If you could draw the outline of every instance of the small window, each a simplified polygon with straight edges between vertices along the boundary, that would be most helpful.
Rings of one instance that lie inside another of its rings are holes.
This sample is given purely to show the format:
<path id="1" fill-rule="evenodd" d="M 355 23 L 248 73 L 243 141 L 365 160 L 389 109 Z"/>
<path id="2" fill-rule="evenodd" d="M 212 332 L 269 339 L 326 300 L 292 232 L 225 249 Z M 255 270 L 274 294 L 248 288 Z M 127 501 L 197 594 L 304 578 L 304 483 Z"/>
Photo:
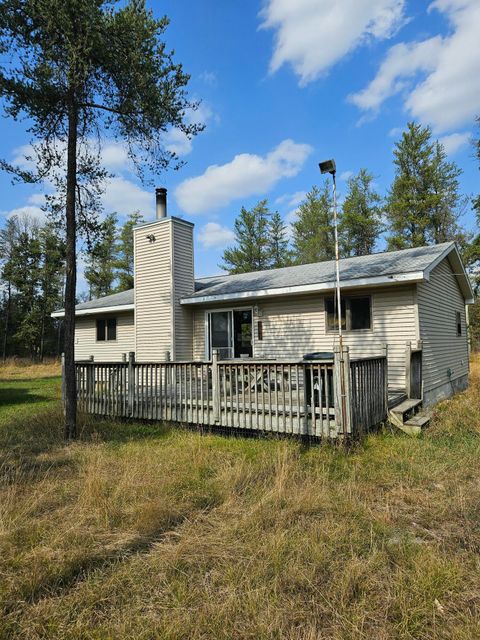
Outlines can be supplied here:
<path id="1" fill-rule="evenodd" d="M 461 336 L 462 334 L 462 328 L 461 313 L 457 311 L 456 314 L 456 324 L 457 336 Z"/>
<path id="2" fill-rule="evenodd" d="M 99 318 L 96 322 L 96 336 L 97 341 L 116 341 L 116 318 Z"/>
<path id="3" fill-rule="evenodd" d="M 371 328 L 371 300 L 369 296 L 357 297 L 342 297 L 341 302 L 341 322 L 342 330 L 351 331 L 367 330 Z M 325 298 L 325 306 L 327 321 L 327 331 L 338 331 L 338 318 L 337 301 L 336 297 Z"/>

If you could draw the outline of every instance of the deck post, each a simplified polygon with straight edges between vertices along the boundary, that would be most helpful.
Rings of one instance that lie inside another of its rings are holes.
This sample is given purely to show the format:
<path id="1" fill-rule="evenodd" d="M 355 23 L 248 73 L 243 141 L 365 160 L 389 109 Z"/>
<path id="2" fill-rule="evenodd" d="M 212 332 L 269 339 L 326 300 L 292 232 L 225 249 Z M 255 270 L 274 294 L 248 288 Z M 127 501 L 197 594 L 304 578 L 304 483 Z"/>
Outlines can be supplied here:
<path id="1" fill-rule="evenodd" d="M 87 401 L 92 407 L 94 402 L 95 382 L 95 367 L 93 366 L 94 360 L 94 356 L 90 355 L 88 359 L 89 362 L 92 363 L 92 366 L 86 366 L 86 391 Z"/>
<path id="2" fill-rule="evenodd" d="M 134 372 L 135 358 L 135 352 L 129 352 L 128 357 L 128 378 L 127 401 L 127 412 L 130 417 L 133 417 L 134 411 L 135 384 L 135 376 Z"/>
<path id="3" fill-rule="evenodd" d="M 336 436 L 344 436 L 351 433 L 351 426 L 352 422 L 351 417 L 350 367 L 349 352 L 349 347 L 344 347 L 342 351 L 339 346 L 335 344 L 334 351 L 334 378 L 335 406 Z"/>
<path id="4" fill-rule="evenodd" d="M 352 417 L 351 394 L 350 365 L 349 347 L 347 346 L 343 347 L 342 360 L 342 373 L 344 380 L 344 401 L 342 405 L 344 426 L 344 434 L 352 434 Z"/>
<path id="5" fill-rule="evenodd" d="M 220 388 L 219 381 L 218 354 L 218 350 L 213 348 L 212 355 L 212 390 L 213 412 L 213 419 L 215 425 L 219 420 L 219 392 Z"/>
<path id="6" fill-rule="evenodd" d="M 388 343 L 384 343 L 382 346 L 383 354 L 385 358 L 384 389 L 384 401 L 385 405 L 384 410 L 384 418 L 386 419 L 388 412 Z"/>
<path id="7" fill-rule="evenodd" d="M 406 341 L 405 362 L 405 384 L 407 396 L 409 399 L 411 396 L 411 364 L 412 346 L 411 341 Z"/>

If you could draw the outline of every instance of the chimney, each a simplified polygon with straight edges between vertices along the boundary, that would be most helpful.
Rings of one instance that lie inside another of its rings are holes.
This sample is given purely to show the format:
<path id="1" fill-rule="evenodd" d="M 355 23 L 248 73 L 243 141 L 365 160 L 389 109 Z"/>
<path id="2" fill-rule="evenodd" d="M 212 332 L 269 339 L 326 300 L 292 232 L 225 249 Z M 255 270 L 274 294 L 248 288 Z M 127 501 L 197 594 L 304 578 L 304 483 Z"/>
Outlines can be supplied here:
<path id="1" fill-rule="evenodd" d="M 167 215 L 167 189 L 162 187 L 160 188 L 156 188 L 155 192 L 156 194 L 156 218 L 159 220 L 165 218 Z"/>

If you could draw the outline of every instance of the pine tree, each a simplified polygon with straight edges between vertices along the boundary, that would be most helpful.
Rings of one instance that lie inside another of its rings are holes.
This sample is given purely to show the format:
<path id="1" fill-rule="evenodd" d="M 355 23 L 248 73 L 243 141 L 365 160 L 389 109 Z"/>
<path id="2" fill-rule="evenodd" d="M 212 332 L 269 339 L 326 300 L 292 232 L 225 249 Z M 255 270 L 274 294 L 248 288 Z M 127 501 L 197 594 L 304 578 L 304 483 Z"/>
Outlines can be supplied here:
<path id="1" fill-rule="evenodd" d="M 382 229 L 381 216 L 381 197 L 373 188 L 372 184 L 374 177 L 365 169 L 360 169 L 359 173 L 348 180 L 348 192 L 343 203 L 341 219 L 339 226 L 339 235 L 341 240 L 342 252 L 343 256 L 356 256 L 367 255 L 373 252 L 377 241 Z"/>
<path id="2" fill-rule="evenodd" d="M 9 339 L 11 338 L 12 314 L 12 287 L 10 267 L 10 261 L 14 248 L 18 243 L 18 236 L 20 231 L 18 217 L 14 216 L 7 220 L 4 228 L 0 230 L 0 262 L 1 266 L 0 273 L 0 280 L 2 287 L 2 314 L 3 318 L 2 329 L 2 359 L 6 361 Z"/>
<path id="3" fill-rule="evenodd" d="M 84 274 L 89 287 L 90 298 L 97 298 L 111 294 L 114 290 L 116 257 L 115 253 L 116 245 L 117 219 L 116 214 L 110 213 L 102 223 L 99 235 L 94 244 L 87 253 L 86 262 L 86 266 Z"/>
<path id="4" fill-rule="evenodd" d="M 186 89 L 189 78 L 167 49 L 163 37 L 169 21 L 166 17 L 157 20 L 142 0 L 113 3 L 106 0 L 78 0 L 63 2 L 56 0 L 0 0 L 0 52 L 8 58 L 0 67 L 0 103 L 9 117 L 28 121 L 34 151 L 31 159 L 36 168 L 32 172 L 2 161 L 0 165 L 23 181 L 38 183 L 48 177 L 56 188 L 48 201 L 52 210 L 60 214 L 65 227 L 66 251 L 64 342 L 65 364 L 65 438 L 76 438 L 77 402 L 74 354 L 77 263 L 76 246 L 79 228 L 88 227 L 98 210 L 103 183 L 108 174 L 101 164 L 100 149 L 92 151 L 92 140 L 101 140 L 99 133 L 108 128 L 108 134 L 124 141 L 141 178 L 148 172 L 163 170 L 172 165 L 179 166 L 177 155 L 165 146 L 165 130 L 174 126 L 190 139 L 204 127 L 188 120 L 187 113 L 199 105 L 188 100 Z"/>
<path id="5" fill-rule="evenodd" d="M 335 259 L 335 244 L 333 218 L 333 202 L 328 183 L 324 184 L 322 191 L 315 186 L 307 193 L 305 201 L 300 204 L 298 211 L 298 219 L 292 224 L 293 234 L 293 251 L 295 264 L 304 264 Z"/>
<path id="6" fill-rule="evenodd" d="M 19 221 L 19 230 L 16 243 L 13 248 L 9 259 L 5 266 L 4 271 L 11 284 L 16 305 L 18 322 L 16 324 L 13 338 L 20 351 L 28 354 L 33 360 L 39 356 L 39 348 L 41 336 L 41 330 L 40 277 L 42 257 L 39 225 L 35 220 L 25 217 Z"/>
<path id="7" fill-rule="evenodd" d="M 289 241 L 287 233 L 287 226 L 278 212 L 275 212 L 271 218 L 268 229 L 268 238 L 270 258 L 269 265 L 272 268 L 278 268 L 288 266 L 291 262 L 291 252 L 289 248 Z"/>
<path id="8" fill-rule="evenodd" d="M 242 207 L 239 215 L 234 222 L 235 242 L 236 244 L 232 247 L 225 249 L 223 256 L 223 262 L 220 266 L 231 274 L 236 274 L 268 269 L 270 265 L 269 229 L 270 213 L 268 207 L 267 200 L 263 200 L 250 210 Z"/>
<path id="9" fill-rule="evenodd" d="M 461 234 L 458 221 L 463 201 L 459 193 L 458 176 L 462 173 L 454 162 L 448 162 L 443 146 L 437 141 L 432 141 L 432 129 L 411 122 L 394 149 L 395 178 L 387 198 L 386 213 L 390 230 L 388 245 L 390 249 L 413 247 L 460 238 Z"/>
<path id="10" fill-rule="evenodd" d="M 143 222 L 143 217 L 138 211 L 129 215 L 126 221 L 119 230 L 115 251 L 115 262 L 116 276 L 118 280 L 117 291 L 124 291 L 134 288 L 134 258 L 133 235 L 133 228 Z"/>
<path id="11" fill-rule="evenodd" d="M 39 288 L 41 315 L 41 326 L 39 352 L 40 361 L 45 353 L 46 340 L 50 340 L 50 352 L 55 351 L 58 342 L 55 338 L 56 329 L 60 330 L 59 326 L 54 324 L 50 314 L 62 305 L 64 281 L 65 249 L 65 243 L 62 235 L 53 223 L 49 222 L 40 229 L 41 259 L 39 278 Z"/>

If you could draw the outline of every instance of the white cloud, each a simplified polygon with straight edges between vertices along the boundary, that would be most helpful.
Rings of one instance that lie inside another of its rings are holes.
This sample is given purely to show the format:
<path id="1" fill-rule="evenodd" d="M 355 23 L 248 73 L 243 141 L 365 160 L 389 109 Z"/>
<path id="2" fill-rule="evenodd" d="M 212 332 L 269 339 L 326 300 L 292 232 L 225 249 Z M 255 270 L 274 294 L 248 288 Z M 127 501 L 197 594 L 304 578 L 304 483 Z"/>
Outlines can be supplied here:
<path id="1" fill-rule="evenodd" d="M 175 195 L 178 203 L 182 210 L 190 214 L 200 213 L 228 205 L 232 201 L 241 197 L 246 198 L 253 195 L 262 195 L 268 192 L 281 178 L 294 176 L 298 174 L 312 150 L 310 145 L 296 143 L 292 140 L 288 139 L 283 141 L 274 149 L 265 156 L 244 153 L 235 156 L 232 161 L 223 165 L 210 165 L 202 175 L 185 180 L 176 188 Z"/>
<path id="2" fill-rule="evenodd" d="M 404 0 L 338 0 L 334 2 L 327 0 L 268 0 L 260 15 L 263 19 L 262 28 L 270 28 L 276 30 L 273 54 L 270 63 L 270 71 L 275 72 L 285 64 L 290 64 L 300 79 L 300 84 L 304 85 L 316 79 L 347 54 L 366 41 L 374 39 L 384 39 L 392 36 L 403 22 Z"/>
<path id="3" fill-rule="evenodd" d="M 285 204 L 290 207 L 294 207 L 298 205 L 305 199 L 306 195 L 306 191 L 298 191 L 292 194 L 285 194 L 279 197 L 275 200 L 275 204 Z"/>
<path id="4" fill-rule="evenodd" d="M 164 139 L 165 147 L 168 151 L 175 153 L 179 157 L 187 155 L 192 151 L 193 145 L 193 141 L 186 136 L 180 129 L 172 128 L 165 133 Z M 206 102 L 201 102 L 196 110 L 191 109 L 187 111 L 185 118 L 186 124 L 203 124 L 207 125 L 210 120 L 218 121 L 210 106 Z"/>
<path id="5" fill-rule="evenodd" d="M 166 132 L 165 137 L 165 146 L 168 151 L 175 153 L 179 157 L 187 155 L 191 152 L 193 147 L 192 140 L 187 137 L 180 129 L 174 128 Z"/>
<path id="6" fill-rule="evenodd" d="M 447 154 L 452 155 L 459 151 L 463 147 L 469 143 L 471 134 L 467 132 L 465 133 L 455 133 L 441 137 L 439 141 L 444 147 Z"/>
<path id="7" fill-rule="evenodd" d="M 126 148 L 120 143 L 113 140 L 107 140 L 102 146 L 101 155 L 101 159 L 104 166 L 111 171 L 124 169 L 131 171 L 133 167 Z"/>
<path id="8" fill-rule="evenodd" d="M 206 248 L 218 247 L 222 248 L 224 247 L 233 241 L 235 236 L 232 230 L 215 222 L 209 222 L 200 229 L 198 233 L 198 241 Z"/>
<path id="9" fill-rule="evenodd" d="M 105 192 L 102 197 L 102 202 L 106 212 L 116 212 L 120 215 L 127 215 L 137 210 L 141 212 L 146 219 L 153 217 L 154 207 L 154 199 L 153 192 L 147 191 L 143 189 L 132 181 L 120 176 L 115 176 L 106 180 L 106 185 Z"/>
<path id="10" fill-rule="evenodd" d="M 346 182 L 353 176 L 353 172 L 349 170 L 345 171 L 340 174 L 340 179 L 345 182 Z"/>
<path id="11" fill-rule="evenodd" d="M 391 137 L 398 137 L 402 134 L 403 130 L 401 127 L 395 127 L 391 129 L 390 129 L 388 133 L 388 136 Z"/>
<path id="12" fill-rule="evenodd" d="M 430 5 L 429 10 L 437 10 L 445 14 L 450 23 L 452 33 L 444 37 L 436 36 L 419 42 L 401 43 L 391 48 L 372 82 L 363 90 L 351 96 L 350 100 L 363 110 L 375 112 L 387 98 L 401 92 L 405 95 L 405 108 L 412 117 L 422 122 L 431 124 L 436 132 L 443 132 L 473 120 L 480 109 L 480 83 L 478 43 L 478 34 L 480 30 L 480 3 L 476 0 L 437 0 Z"/>
<path id="13" fill-rule="evenodd" d="M 434 69 L 437 58 L 442 46 L 442 38 L 438 36 L 421 42 L 407 43 L 400 43 L 390 48 L 376 76 L 366 89 L 349 97 L 350 101 L 363 110 L 377 110 L 386 99 L 407 87 L 407 80 L 415 75 L 420 71 L 430 71 Z"/>
<path id="14" fill-rule="evenodd" d="M 33 218 L 43 223 L 46 219 L 46 215 L 44 211 L 39 207 L 34 205 L 27 205 L 19 207 L 6 211 L 2 211 L 2 216 L 8 219 L 14 216 L 23 217 Z"/>

